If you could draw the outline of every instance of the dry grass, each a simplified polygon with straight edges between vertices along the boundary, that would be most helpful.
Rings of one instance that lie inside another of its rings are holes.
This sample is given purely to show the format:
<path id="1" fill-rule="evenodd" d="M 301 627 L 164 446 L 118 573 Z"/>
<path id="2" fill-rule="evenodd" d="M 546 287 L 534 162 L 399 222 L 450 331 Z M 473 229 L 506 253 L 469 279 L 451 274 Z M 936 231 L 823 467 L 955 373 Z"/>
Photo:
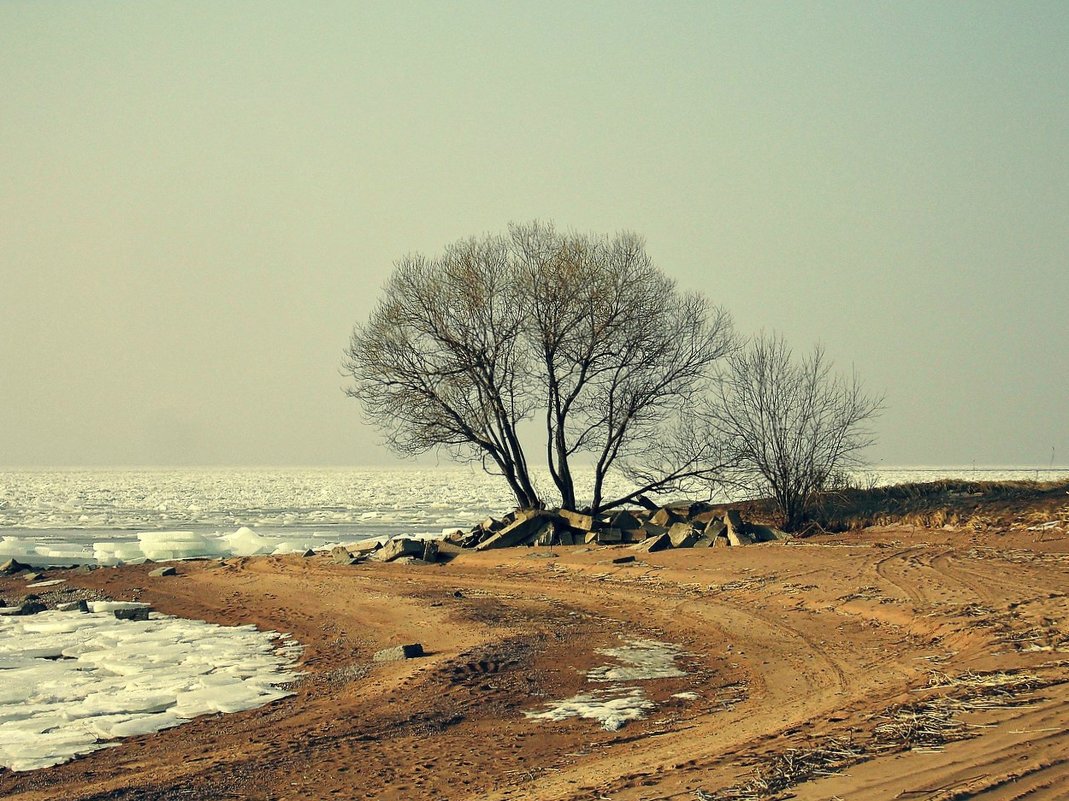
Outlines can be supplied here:
<path id="1" fill-rule="evenodd" d="M 814 525 L 826 531 L 844 531 L 872 525 L 904 524 L 932 528 L 948 526 L 979 531 L 1014 525 L 1031 525 L 1055 519 L 1069 520 L 1069 509 L 1064 502 L 1069 484 L 1062 482 L 1007 481 L 1002 482 L 944 481 L 904 484 L 887 487 L 849 488 L 826 493 L 817 500 L 812 516 Z"/>
<path id="2" fill-rule="evenodd" d="M 802 533 L 830 533 L 857 530 L 870 526 L 900 524 L 931 528 L 949 527 L 980 531 L 1018 526 L 1027 527 L 1056 521 L 1069 528 L 1069 507 L 1066 503 L 1069 482 L 1011 481 L 999 482 L 943 480 L 923 483 L 909 483 L 883 487 L 840 487 L 817 496 L 809 517 L 808 529 Z M 756 499 L 740 504 L 719 504 L 711 508 L 730 506 L 739 508 L 745 520 L 775 523 L 775 511 L 770 499 Z"/>

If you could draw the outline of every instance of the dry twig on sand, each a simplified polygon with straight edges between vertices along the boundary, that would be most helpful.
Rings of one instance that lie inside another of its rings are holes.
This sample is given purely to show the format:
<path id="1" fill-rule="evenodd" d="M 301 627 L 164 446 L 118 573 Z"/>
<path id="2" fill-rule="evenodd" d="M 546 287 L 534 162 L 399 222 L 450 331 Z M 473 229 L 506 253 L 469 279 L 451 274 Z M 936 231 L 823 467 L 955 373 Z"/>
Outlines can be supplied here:
<path id="1" fill-rule="evenodd" d="M 696 795 L 700 801 L 757 801 L 774 796 L 792 787 L 818 777 L 832 775 L 864 759 L 864 746 L 846 739 L 830 738 L 810 748 L 793 748 L 774 755 L 765 763 L 755 768 L 753 776 L 746 781 L 712 794 L 698 789 Z"/>

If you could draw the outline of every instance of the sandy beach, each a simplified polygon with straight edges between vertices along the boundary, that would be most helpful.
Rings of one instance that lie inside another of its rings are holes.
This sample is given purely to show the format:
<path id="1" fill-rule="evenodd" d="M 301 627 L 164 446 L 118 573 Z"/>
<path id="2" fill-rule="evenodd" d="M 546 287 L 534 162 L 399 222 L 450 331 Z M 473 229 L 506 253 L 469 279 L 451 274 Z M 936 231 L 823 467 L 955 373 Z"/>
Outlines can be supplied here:
<path id="1" fill-rule="evenodd" d="M 664 551 L 614 565 L 613 558 L 633 553 L 623 546 L 506 549 L 460 555 L 448 564 L 429 566 L 383 564 L 337 565 L 325 557 L 265 557 L 180 563 L 178 577 L 148 577 L 149 565 L 48 574 L 117 599 L 148 601 L 160 612 L 225 624 L 247 624 L 292 633 L 305 648 L 295 696 L 244 713 L 202 717 L 175 729 L 136 738 L 58 767 L 23 773 L 0 771 L 0 796 L 21 801 L 52 799 L 658 799 L 776 797 L 745 794 L 747 782 L 776 770 L 776 760 L 850 744 L 845 768 L 787 788 L 797 799 L 1060 799 L 1069 794 L 1069 678 L 1067 605 L 1069 545 L 1060 531 L 979 532 L 899 526 L 743 548 Z M 639 638 L 679 645 L 682 675 L 639 682 L 655 708 L 615 732 L 586 719 L 536 720 L 523 714 L 590 690 L 585 671 L 607 662 L 600 650 Z M 894 740 L 886 725 L 905 704 L 912 708 L 962 694 L 984 702 L 956 703 L 951 741 L 933 748 L 920 734 Z M 371 659 L 379 648 L 420 641 L 427 656 L 382 664 Z M 0 580 L 0 595 L 17 593 L 19 578 Z"/>

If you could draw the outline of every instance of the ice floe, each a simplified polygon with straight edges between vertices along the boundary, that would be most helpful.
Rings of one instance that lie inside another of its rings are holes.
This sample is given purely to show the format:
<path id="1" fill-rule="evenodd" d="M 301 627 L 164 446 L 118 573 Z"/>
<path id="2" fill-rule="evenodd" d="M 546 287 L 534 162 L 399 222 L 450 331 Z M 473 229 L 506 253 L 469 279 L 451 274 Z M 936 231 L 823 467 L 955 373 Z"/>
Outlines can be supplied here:
<path id="1" fill-rule="evenodd" d="M 231 627 L 154 614 L 146 621 L 117 620 L 113 611 L 142 605 L 126 602 L 92 602 L 91 613 L 47 611 L 31 617 L 0 618 L 0 765 L 16 771 L 44 768 L 111 745 L 116 738 L 146 734 L 173 727 L 200 715 L 239 712 L 292 695 L 284 686 L 298 677 L 293 667 L 301 648 L 287 636 L 248 625 Z"/>

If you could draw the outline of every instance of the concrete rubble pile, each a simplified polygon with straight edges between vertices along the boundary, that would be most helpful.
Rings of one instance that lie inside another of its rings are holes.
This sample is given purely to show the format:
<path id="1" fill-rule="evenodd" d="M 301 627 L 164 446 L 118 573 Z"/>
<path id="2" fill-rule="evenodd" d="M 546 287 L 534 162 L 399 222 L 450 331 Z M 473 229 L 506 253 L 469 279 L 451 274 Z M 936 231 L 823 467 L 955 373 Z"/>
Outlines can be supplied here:
<path id="1" fill-rule="evenodd" d="M 367 562 L 392 562 L 406 564 L 433 564 L 447 560 L 458 550 L 454 545 L 452 554 L 448 545 L 437 540 L 406 537 L 396 537 L 384 542 L 377 539 L 373 539 L 335 546 L 326 555 L 337 564 L 355 565 Z"/>
<path id="2" fill-rule="evenodd" d="M 775 528 L 744 522 L 736 509 L 716 510 L 703 502 L 684 506 L 666 506 L 651 512 L 644 510 L 623 510 L 599 516 L 564 510 L 519 510 L 501 519 L 488 518 L 467 532 L 459 531 L 447 537 L 447 541 L 461 547 L 480 550 L 523 545 L 527 546 L 610 545 L 629 545 L 635 550 L 648 553 L 673 548 L 728 547 L 789 539 L 790 535 Z"/>

